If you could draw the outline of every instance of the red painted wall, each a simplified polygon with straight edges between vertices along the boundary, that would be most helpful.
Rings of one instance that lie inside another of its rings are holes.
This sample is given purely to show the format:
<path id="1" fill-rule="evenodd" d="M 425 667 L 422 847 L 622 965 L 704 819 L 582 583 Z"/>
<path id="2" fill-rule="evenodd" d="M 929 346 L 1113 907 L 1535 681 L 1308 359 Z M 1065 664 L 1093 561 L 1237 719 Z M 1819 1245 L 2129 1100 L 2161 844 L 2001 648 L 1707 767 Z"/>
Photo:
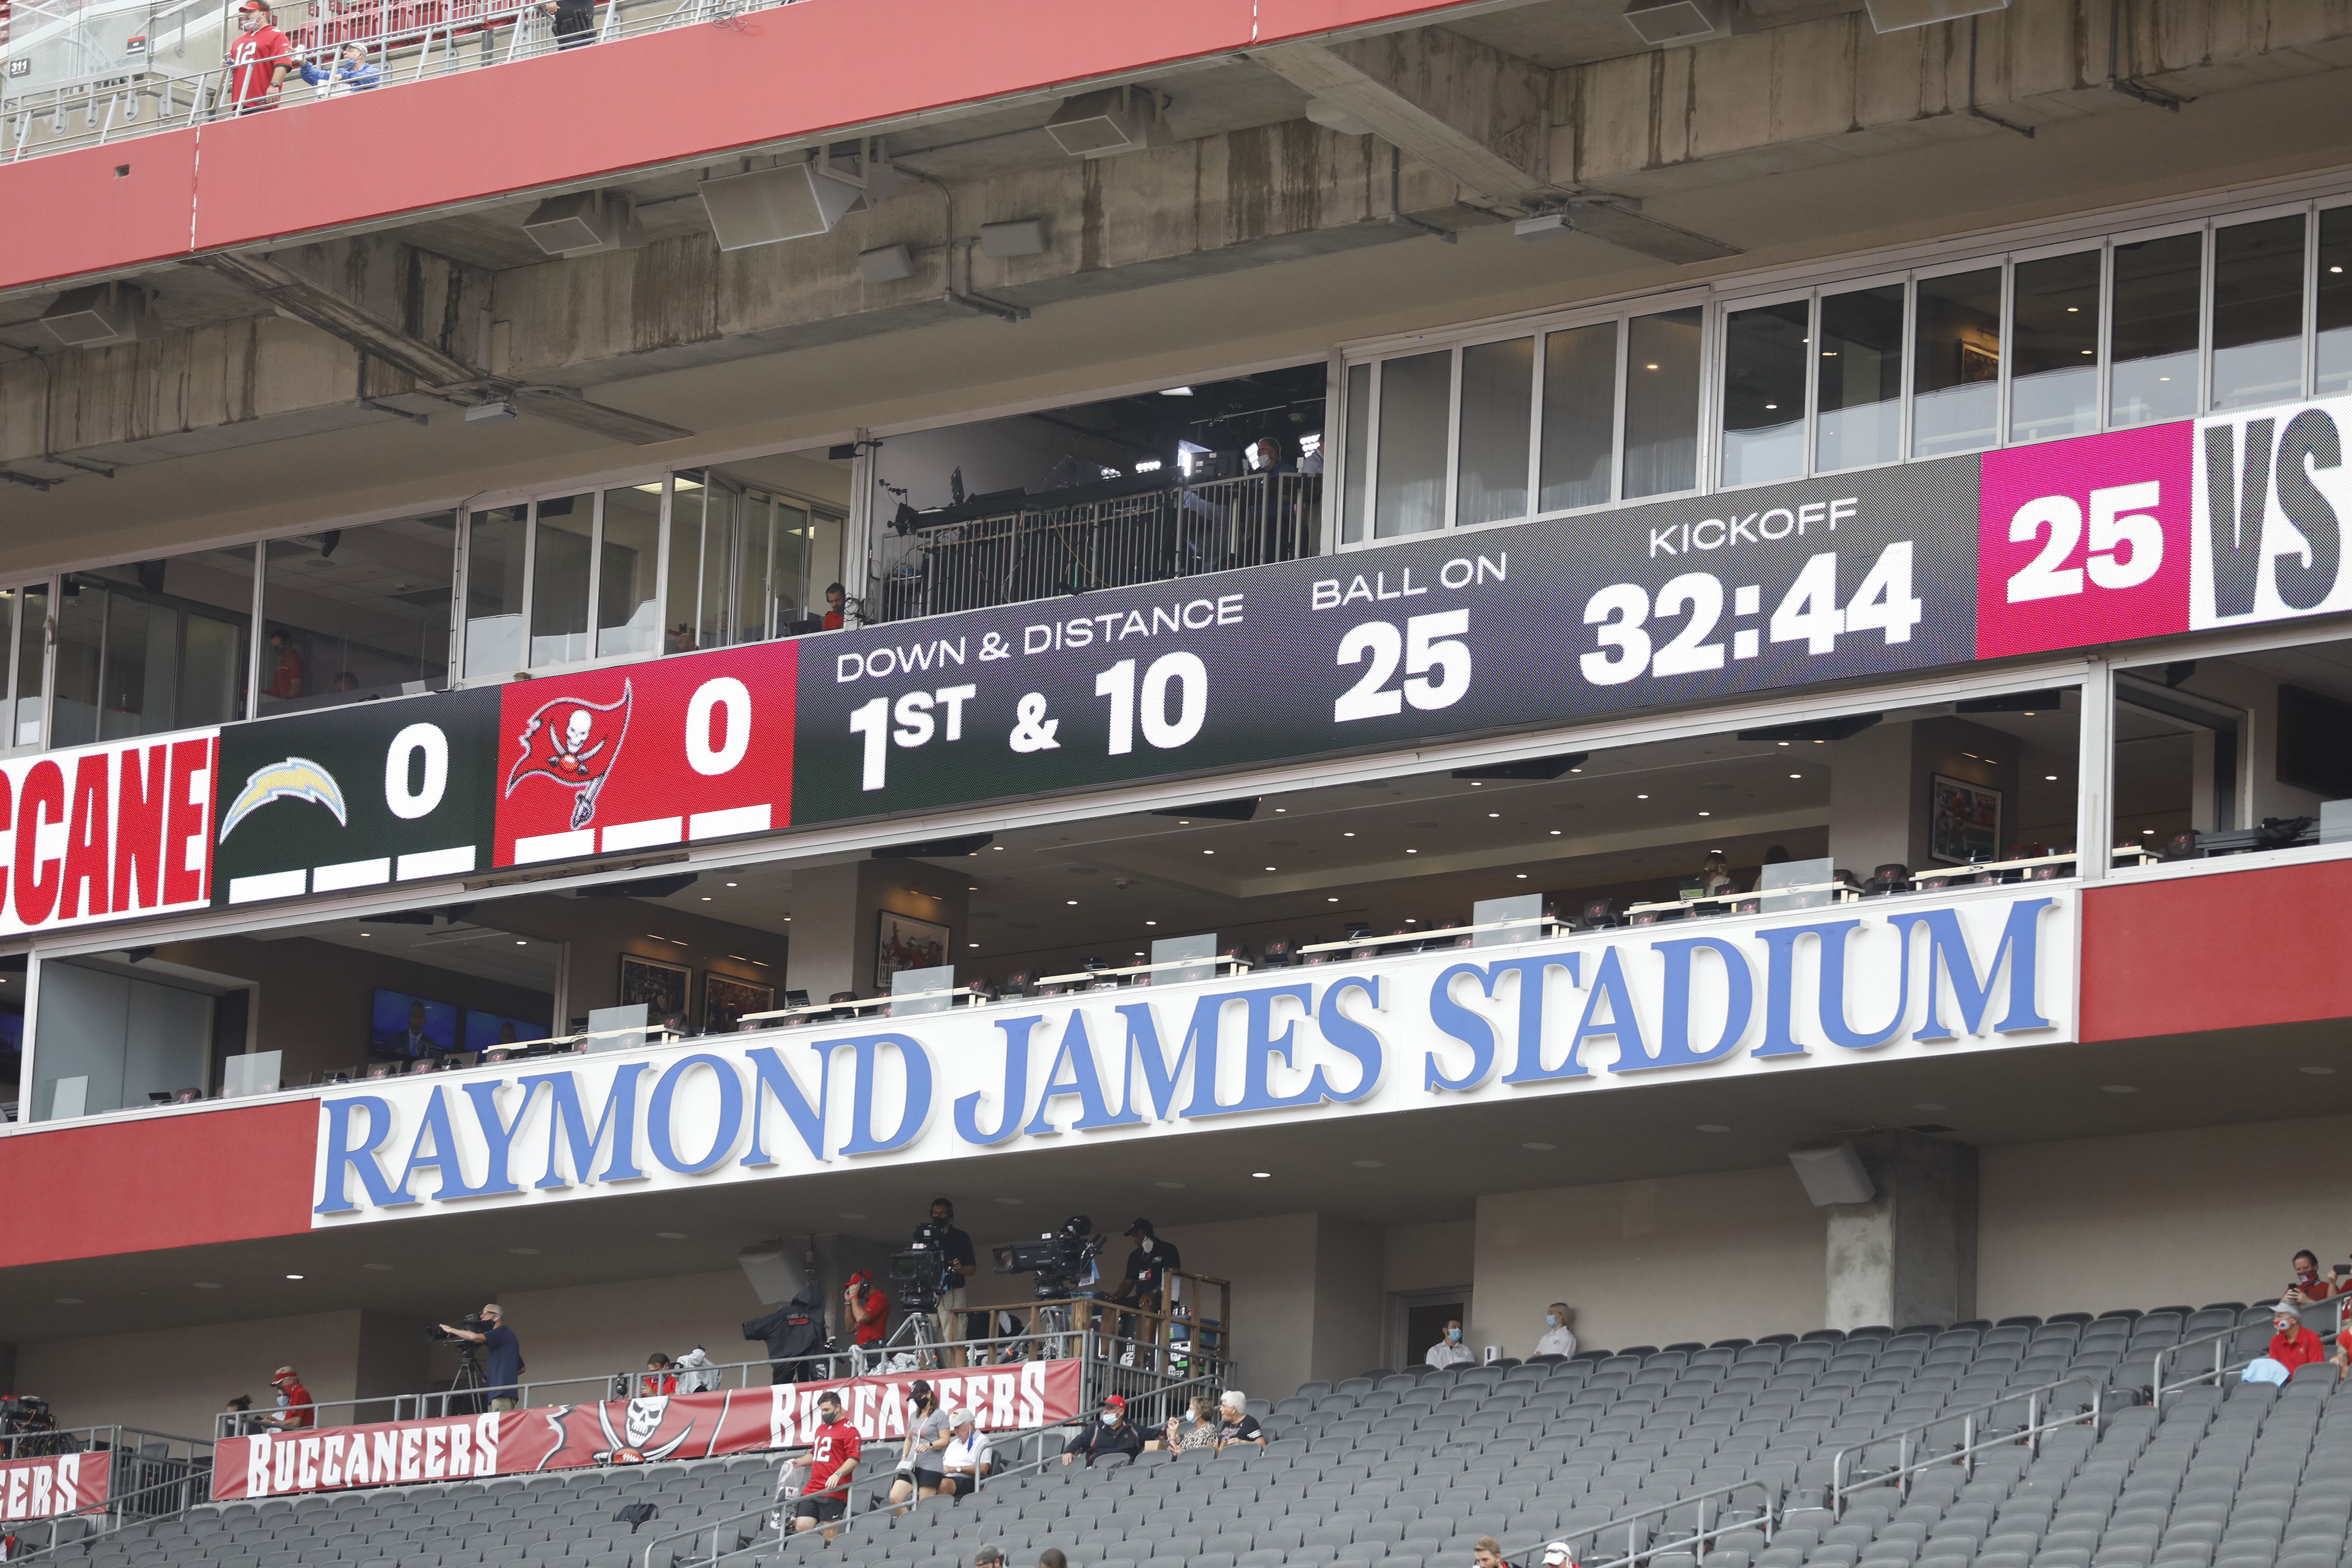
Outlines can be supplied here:
<path id="1" fill-rule="evenodd" d="M 0 212 L 47 217 L 11 225 L 10 243 L 0 250 L 0 288 L 23 287 L 172 255 L 330 231 L 341 226 L 770 142 L 1308 35 L 1446 9 L 1427 0 L 1187 0 L 1172 5 L 1075 0 L 804 0 L 721 25 L 710 24 L 235 119 L 91 150 L 0 165 Z"/>
<path id="2" fill-rule="evenodd" d="M 305 1100 L 180 1115 L 63 1127 L 0 1138 L 0 1225 L 9 1267 L 305 1233 L 309 1230 L 318 1134 L 317 1101 Z"/>
<path id="3" fill-rule="evenodd" d="M 2343 898 L 2346 863 L 2336 861 L 2093 889 L 2084 896 L 2080 1032 L 2085 1041 L 2132 1038 L 2352 1016 L 2352 905 Z"/>

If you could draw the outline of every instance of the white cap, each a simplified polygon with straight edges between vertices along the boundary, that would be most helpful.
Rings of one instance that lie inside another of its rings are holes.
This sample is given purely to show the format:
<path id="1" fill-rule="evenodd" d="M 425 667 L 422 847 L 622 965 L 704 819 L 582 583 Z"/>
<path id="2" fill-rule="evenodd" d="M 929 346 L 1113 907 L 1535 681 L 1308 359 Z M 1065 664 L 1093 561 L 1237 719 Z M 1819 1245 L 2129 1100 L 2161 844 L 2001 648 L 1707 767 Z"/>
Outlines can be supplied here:
<path id="1" fill-rule="evenodd" d="M 1565 1542 L 1556 1541 L 1550 1542 L 1544 1548 L 1542 1560 L 1547 1568 L 1573 1568 L 1574 1560 L 1571 1550 Z"/>

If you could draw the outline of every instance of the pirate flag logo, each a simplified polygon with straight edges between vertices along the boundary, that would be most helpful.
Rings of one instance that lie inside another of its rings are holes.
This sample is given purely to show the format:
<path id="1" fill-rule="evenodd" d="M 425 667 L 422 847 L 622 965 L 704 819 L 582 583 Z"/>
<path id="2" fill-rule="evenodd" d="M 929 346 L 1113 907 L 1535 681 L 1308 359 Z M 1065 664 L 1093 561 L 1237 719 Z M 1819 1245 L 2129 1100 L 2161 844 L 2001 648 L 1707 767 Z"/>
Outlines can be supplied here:
<path id="1" fill-rule="evenodd" d="M 504 794 L 510 798 L 523 781 L 533 778 L 545 779 L 575 794 L 569 826 L 575 830 L 586 827 L 593 819 L 597 799 L 617 761 L 629 727 L 634 695 L 632 683 L 625 679 L 622 695 L 610 703 L 599 704 L 574 698 L 559 698 L 541 704 L 530 717 L 516 738 L 521 752 L 510 769 Z"/>
<path id="2" fill-rule="evenodd" d="M 612 1418 L 616 1402 L 559 1407 L 545 1414 L 555 1440 L 553 1447 L 536 1466 L 541 1470 L 583 1465 L 625 1465 L 654 1462 L 673 1457 L 694 1435 L 699 1424 L 696 1412 L 683 1405 L 674 1407 L 669 1395 L 635 1397 L 620 1405 L 621 1422 L 617 1430 Z M 588 1426 L 581 1418 L 593 1412 L 593 1426 Z"/>

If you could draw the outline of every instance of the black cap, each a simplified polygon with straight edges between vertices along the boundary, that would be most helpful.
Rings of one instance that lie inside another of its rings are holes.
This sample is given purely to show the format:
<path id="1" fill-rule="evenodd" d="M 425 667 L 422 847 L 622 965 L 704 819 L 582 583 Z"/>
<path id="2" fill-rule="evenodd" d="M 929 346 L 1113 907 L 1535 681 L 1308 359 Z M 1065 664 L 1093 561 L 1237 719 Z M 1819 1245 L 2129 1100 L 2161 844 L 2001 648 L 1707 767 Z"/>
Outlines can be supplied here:
<path id="1" fill-rule="evenodd" d="M 975 1555 L 974 1563 L 1000 1563 L 1003 1561 L 1003 1555 L 1000 1548 L 992 1544 L 982 1546 Z"/>
<path id="2" fill-rule="evenodd" d="M 1138 1216 L 1122 1234 L 1127 1237 L 1134 1237 L 1139 1233 L 1156 1235 L 1152 1223 L 1147 1218 Z"/>
<path id="3" fill-rule="evenodd" d="M 909 1397 L 918 1399 L 929 1394 L 933 1392 L 929 1381 L 919 1379 L 908 1385 L 908 1391 Z"/>

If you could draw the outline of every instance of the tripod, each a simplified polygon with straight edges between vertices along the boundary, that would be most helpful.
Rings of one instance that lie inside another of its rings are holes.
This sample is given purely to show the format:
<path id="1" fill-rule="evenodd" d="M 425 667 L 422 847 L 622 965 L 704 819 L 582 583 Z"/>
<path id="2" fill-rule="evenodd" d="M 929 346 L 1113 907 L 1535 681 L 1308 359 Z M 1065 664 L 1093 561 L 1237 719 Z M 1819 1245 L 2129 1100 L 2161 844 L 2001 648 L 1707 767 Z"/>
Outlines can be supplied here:
<path id="1" fill-rule="evenodd" d="M 480 1413 L 483 1406 L 481 1393 L 486 1384 L 477 1349 L 468 1342 L 461 1348 L 459 1364 L 444 1396 L 444 1415 Z"/>
<path id="2" fill-rule="evenodd" d="M 918 1310 L 909 1308 L 908 1314 L 881 1348 L 886 1352 L 903 1343 L 913 1346 L 919 1371 L 939 1371 L 941 1364 L 936 1336 L 929 1310 Z"/>

